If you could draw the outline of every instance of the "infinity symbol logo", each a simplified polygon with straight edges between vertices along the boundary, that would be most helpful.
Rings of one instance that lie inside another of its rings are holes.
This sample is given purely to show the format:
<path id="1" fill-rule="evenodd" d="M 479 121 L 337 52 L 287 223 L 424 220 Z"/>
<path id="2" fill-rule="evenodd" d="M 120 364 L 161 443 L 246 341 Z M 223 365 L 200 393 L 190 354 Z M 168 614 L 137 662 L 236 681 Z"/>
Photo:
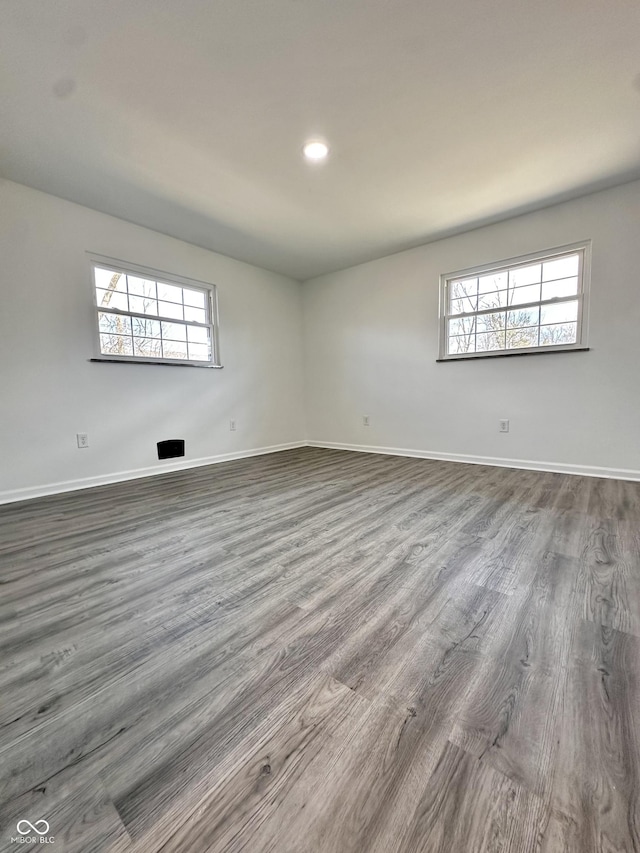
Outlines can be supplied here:
<path id="1" fill-rule="evenodd" d="M 18 822 L 16 828 L 21 835 L 26 835 L 32 832 L 34 832 L 42 836 L 46 835 L 49 831 L 49 823 L 43 819 L 33 824 L 29 821 L 23 819 Z"/>

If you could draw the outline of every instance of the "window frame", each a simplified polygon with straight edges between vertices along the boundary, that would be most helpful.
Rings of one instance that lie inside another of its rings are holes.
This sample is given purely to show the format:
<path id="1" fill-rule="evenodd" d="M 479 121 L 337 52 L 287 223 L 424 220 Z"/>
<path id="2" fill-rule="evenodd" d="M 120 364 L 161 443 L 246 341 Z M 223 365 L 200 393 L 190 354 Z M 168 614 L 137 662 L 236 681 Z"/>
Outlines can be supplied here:
<path id="1" fill-rule="evenodd" d="M 90 361 L 113 362 L 206 368 L 221 368 L 219 342 L 218 298 L 217 285 L 206 282 L 94 253 L 86 252 L 89 264 L 93 311 L 93 331 L 94 353 Z M 99 318 L 99 312 L 127 317 L 170 322 L 209 328 L 211 344 L 211 360 L 207 361 L 146 356 L 108 354 L 101 352 Z M 204 324 L 172 318 L 149 315 L 133 311 L 126 311 L 98 306 L 95 273 L 96 267 L 151 280 L 159 283 L 201 291 L 205 293 L 205 309 L 208 321 Z"/>
<path id="2" fill-rule="evenodd" d="M 591 260 L 591 239 L 485 264 L 440 275 L 439 300 L 439 362 L 538 354 L 583 350 L 588 350 L 588 330 Z M 451 282 L 464 278 L 508 271 L 533 264 L 556 260 L 564 255 L 579 254 L 578 283 L 578 294 L 517 305 L 518 310 L 547 305 L 559 304 L 565 301 L 578 301 L 577 327 L 576 342 L 567 344 L 556 344 L 552 345 L 449 354 L 448 347 L 447 321 L 453 317 L 468 316 L 479 316 L 513 309 L 509 306 L 485 309 L 460 315 L 449 314 L 449 293 Z"/>

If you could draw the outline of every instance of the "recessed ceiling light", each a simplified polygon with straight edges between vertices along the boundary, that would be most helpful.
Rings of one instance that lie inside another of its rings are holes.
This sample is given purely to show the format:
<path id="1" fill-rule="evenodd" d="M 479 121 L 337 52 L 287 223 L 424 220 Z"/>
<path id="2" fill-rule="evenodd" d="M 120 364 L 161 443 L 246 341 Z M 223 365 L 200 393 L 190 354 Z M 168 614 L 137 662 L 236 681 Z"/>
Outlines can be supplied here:
<path id="1" fill-rule="evenodd" d="M 306 159 L 315 162 L 323 160 L 327 157 L 329 150 L 328 146 L 323 141 L 314 140 L 306 143 L 303 148 L 303 152 Z"/>

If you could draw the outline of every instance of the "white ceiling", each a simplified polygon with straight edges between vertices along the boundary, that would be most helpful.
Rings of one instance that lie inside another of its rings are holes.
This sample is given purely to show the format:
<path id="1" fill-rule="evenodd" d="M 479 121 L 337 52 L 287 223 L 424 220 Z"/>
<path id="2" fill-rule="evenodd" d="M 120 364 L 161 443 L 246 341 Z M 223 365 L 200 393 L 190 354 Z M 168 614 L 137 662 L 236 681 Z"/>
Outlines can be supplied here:
<path id="1" fill-rule="evenodd" d="M 178 0 L 3 0 L 0 9 L 0 173 L 8 178 L 302 280 L 640 175 L 640 4 L 631 0 Z M 301 143 L 317 134 L 329 140 L 331 159 L 321 167 L 309 167 L 300 156 Z"/>

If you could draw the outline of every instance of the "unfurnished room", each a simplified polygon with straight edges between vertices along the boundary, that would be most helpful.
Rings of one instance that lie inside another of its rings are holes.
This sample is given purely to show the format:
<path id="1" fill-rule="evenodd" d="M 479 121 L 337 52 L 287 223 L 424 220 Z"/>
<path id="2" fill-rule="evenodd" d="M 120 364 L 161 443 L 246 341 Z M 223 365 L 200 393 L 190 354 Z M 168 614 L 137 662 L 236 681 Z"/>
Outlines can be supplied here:
<path id="1" fill-rule="evenodd" d="M 640 853 L 640 5 L 634 0 L 262 0 L 3 0 L 0 4 L 0 853 L 33 848 L 75 853 Z"/>

